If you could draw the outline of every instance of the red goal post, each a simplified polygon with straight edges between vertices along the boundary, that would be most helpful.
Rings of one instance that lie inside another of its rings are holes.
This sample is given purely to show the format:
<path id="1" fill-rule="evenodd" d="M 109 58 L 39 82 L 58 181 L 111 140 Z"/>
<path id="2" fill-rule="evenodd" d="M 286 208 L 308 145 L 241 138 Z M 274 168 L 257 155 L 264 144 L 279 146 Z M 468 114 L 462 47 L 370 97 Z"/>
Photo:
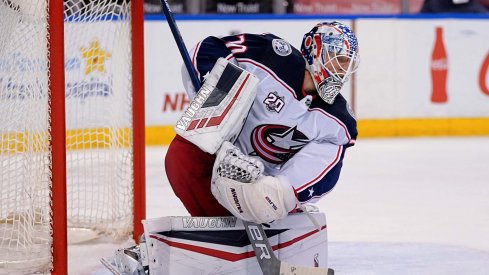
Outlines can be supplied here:
<path id="1" fill-rule="evenodd" d="M 36 272 L 68 275 L 67 235 L 83 233 L 82 239 L 103 236 L 121 239 L 131 236 L 137 241 L 143 230 L 141 220 L 145 218 L 144 103 L 143 0 L 101 0 L 97 1 L 59 0 L 0 0 L 0 270 L 16 273 Z"/>

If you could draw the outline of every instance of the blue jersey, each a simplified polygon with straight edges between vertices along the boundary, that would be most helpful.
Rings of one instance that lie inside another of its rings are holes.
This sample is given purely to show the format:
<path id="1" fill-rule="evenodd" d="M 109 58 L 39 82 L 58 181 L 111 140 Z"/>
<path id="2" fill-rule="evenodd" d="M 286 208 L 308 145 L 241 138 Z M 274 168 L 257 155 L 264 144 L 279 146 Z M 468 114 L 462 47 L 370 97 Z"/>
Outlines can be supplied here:
<path id="1" fill-rule="evenodd" d="M 356 121 L 346 100 L 339 94 L 332 105 L 327 104 L 317 95 L 307 95 L 302 89 L 305 72 L 305 61 L 300 52 L 284 40 L 272 34 L 242 34 L 220 38 L 208 37 L 197 44 L 190 55 L 195 69 L 201 82 L 211 70 L 218 58 L 223 57 L 235 63 L 258 77 L 260 81 L 256 91 L 256 97 L 243 128 L 234 144 L 244 153 L 260 159 L 265 165 L 265 174 L 277 177 L 293 186 L 298 196 L 300 202 L 312 202 L 328 193 L 338 181 L 346 148 L 353 145 L 357 136 Z M 188 80 L 188 76 L 183 69 L 185 88 L 190 98 L 195 97 L 195 92 Z"/>

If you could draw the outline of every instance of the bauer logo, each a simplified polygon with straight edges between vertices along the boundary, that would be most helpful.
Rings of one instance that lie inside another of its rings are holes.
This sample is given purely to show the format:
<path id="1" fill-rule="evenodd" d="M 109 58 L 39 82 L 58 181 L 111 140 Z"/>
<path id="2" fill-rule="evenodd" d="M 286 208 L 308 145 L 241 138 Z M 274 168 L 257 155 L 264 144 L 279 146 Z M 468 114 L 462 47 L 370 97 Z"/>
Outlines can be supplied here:
<path id="1" fill-rule="evenodd" d="M 235 217 L 220 217 L 212 218 L 214 217 L 206 218 L 192 218 L 188 217 L 190 218 L 183 218 L 183 227 L 186 228 L 224 228 L 235 227 L 236 225 L 237 218 Z"/>

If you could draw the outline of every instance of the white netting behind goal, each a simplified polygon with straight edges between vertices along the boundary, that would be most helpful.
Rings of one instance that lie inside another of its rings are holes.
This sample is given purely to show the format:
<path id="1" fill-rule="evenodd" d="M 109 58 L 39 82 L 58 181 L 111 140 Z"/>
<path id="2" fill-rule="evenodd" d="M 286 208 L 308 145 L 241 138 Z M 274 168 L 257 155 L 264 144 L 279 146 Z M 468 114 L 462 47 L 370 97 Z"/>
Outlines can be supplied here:
<path id="1" fill-rule="evenodd" d="M 68 223 L 70 227 L 92 228 L 103 233 L 115 236 L 126 236 L 132 229 L 132 110 L 131 43 L 130 6 L 127 0 L 83 1 L 65 1 L 65 54 L 67 146 L 69 150 L 67 156 L 68 200 Z"/>
<path id="2" fill-rule="evenodd" d="M 0 268 L 20 269 L 24 272 L 39 271 L 44 272 L 51 268 L 51 213 L 50 202 L 51 173 L 56 173 L 58 167 L 51 167 L 51 155 L 49 151 L 49 131 L 50 111 L 49 106 L 48 43 L 64 43 L 65 57 L 67 175 L 68 227 L 76 229 L 91 230 L 93 235 L 107 235 L 117 238 L 127 237 L 132 230 L 133 189 L 132 154 L 132 97 L 130 0 L 101 0 L 95 1 L 65 0 L 65 22 L 64 27 L 65 41 L 48 41 L 47 0 L 0 0 Z"/>

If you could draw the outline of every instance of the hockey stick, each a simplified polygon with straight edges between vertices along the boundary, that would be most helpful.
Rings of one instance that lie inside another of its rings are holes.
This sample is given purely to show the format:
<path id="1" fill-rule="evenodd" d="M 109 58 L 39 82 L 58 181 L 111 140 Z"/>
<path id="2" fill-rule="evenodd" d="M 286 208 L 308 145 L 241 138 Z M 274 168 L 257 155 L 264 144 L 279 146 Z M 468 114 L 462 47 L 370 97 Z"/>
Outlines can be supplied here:
<path id="1" fill-rule="evenodd" d="M 281 261 L 276 257 L 265 233 L 262 225 L 246 221 L 242 221 L 251 244 L 254 250 L 256 258 L 264 275 L 295 275 L 297 274 L 306 275 L 333 274 L 333 270 L 327 270 L 322 268 L 312 267 L 295 266 Z M 192 65 L 190 57 L 181 35 L 175 21 L 167 0 L 161 0 L 163 11 L 181 55 L 183 59 L 184 63 L 192 81 L 195 91 L 198 91 L 200 87 L 200 82 Z"/>
<path id="2" fill-rule="evenodd" d="M 185 45 L 183 39 L 177 26 L 167 0 L 161 0 L 162 8 L 176 43 L 182 57 L 187 70 L 190 76 L 193 85 L 196 91 L 198 91 L 200 87 L 200 82 L 195 71 L 194 71 L 189 54 Z"/>
<path id="3" fill-rule="evenodd" d="M 262 225 L 246 221 L 242 221 L 251 244 L 254 250 L 256 258 L 264 275 L 334 275 L 334 269 L 325 269 L 317 267 L 295 266 L 279 260 L 273 252 L 273 250 L 267 237 Z"/>

